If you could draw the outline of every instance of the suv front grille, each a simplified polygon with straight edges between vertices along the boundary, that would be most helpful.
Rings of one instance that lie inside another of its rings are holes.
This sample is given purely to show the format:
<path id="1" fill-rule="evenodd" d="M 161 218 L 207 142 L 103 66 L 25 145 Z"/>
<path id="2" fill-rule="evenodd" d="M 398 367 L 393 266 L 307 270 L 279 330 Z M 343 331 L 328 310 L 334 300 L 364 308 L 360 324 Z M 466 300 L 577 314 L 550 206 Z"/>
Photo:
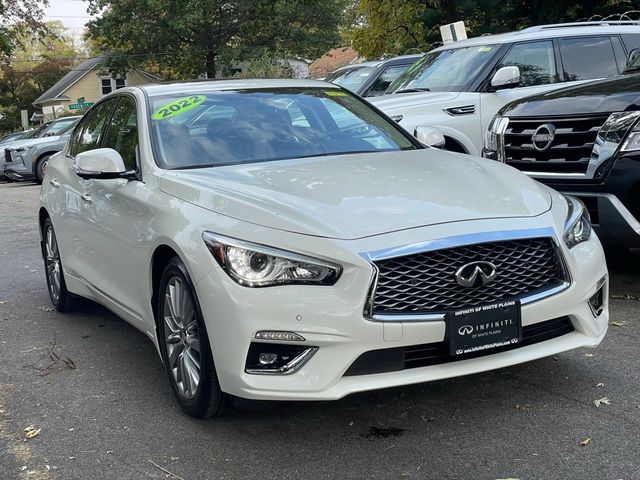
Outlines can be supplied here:
<path id="1" fill-rule="evenodd" d="M 469 245 L 425 252 L 375 261 L 378 272 L 377 282 L 370 307 L 370 314 L 377 315 L 441 313 L 466 307 L 485 304 L 508 299 L 517 299 L 562 285 L 565 280 L 564 270 L 551 238 L 531 238 Z M 456 282 L 455 275 L 459 268 L 473 261 L 487 261 L 496 266 L 497 277 L 487 285 L 476 287 L 463 287 Z"/>
<path id="2" fill-rule="evenodd" d="M 509 119 L 508 126 L 504 134 L 504 150 L 506 163 L 520 170 L 534 173 L 582 174 L 586 173 L 592 151 L 598 132 L 610 115 L 606 114 L 591 117 L 567 118 Z M 544 151 L 540 151 L 534 148 L 532 138 L 538 127 L 549 123 L 555 127 L 555 135 L 550 147 Z"/>
<path id="3" fill-rule="evenodd" d="M 7 163 L 11 163 L 12 161 L 11 151 L 9 149 L 5 149 L 4 154 L 5 152 L 5 160 Z"/>

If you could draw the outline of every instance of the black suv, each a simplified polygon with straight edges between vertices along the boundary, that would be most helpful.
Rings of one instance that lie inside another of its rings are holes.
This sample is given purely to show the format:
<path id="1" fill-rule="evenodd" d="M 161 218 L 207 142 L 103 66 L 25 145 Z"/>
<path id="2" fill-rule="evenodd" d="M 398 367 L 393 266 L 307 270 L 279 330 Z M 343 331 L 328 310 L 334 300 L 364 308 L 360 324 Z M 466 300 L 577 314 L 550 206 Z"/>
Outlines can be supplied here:
<path id="1" fill-rule="evenodd" d="M 500 110 L 489 127 L 482 156 L 507 163 L 559 191 L 580 198 L 587 208 L 604 244 L 640 248 L 640 59 L 639 50 L 632 50 L 627 68 L 621 75 L 525 98 L 508 104 Z"/>

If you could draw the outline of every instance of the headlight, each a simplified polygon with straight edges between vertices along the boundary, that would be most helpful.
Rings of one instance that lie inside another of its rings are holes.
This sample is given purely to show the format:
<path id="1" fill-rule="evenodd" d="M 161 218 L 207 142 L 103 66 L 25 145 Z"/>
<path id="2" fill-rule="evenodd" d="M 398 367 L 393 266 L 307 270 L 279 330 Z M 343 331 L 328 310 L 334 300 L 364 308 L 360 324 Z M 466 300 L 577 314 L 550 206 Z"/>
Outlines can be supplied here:
<path id="1" fill-rule="evenodd" d="M 261 245 L 246 242 L 205 232 L 203 239 L 216 260 L 229 276 L 239 284 L 249 287 L 262 287 L 291 284 L 303 284 L 334 285 L 339 278 L 342 270 L 340 266 L 331 264 L 324 261 Z"/>
<path id="2" fill-rule="evenodd" d="M 580 201 L 572 197 L 566 196 L 568 207 L 567 219 L 565 225 L 565 230 L 563 235 L 563 239 L 568 248 L 572 248 L 576 245 L 589 239 L 591 235 L 592 230 L 589 213 Z"/>
<path id="3" fill-rule="evenodd" d="M 640 150 L 640 123 L 636 123 L 632 129 L 623 143 L 621 148 L 621 152 L 625 152 L 636 151 Z"/>
<path id="4" fill-rule="evenodd" d="M 25 146 L 17 148 L 15 151 L 18 152 L 24 152 L 33 148 L 36 145 L 28 145 L 30 146 Z"/>

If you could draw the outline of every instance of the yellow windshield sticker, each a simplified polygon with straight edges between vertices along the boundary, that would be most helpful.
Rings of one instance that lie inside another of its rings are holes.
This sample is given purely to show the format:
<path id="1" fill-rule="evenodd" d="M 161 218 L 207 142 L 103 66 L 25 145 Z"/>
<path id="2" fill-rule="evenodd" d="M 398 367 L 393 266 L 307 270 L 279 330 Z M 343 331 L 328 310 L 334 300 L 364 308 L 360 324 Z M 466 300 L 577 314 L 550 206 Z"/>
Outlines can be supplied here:
<path id="1" fill-rule="evenodd" d="M 164 105 L 157 109 L 152 115 L 152 120 L 164 120 L 181 114 L 199 105 L 205 101 L 207 97 L 203 95 L 194 95 L 178 99 Z"/>
<path id="2" fill-rule="evenodd" d="M 487 46 L 483 46 L 478 49 L 479 52 L 490 52 L 492 49 L 492 47 Z"/>
<path id="3" fill-rule="evenodd" d="M 344 92 L 340 90 L 329 90 L 325 91 L 325 93 L 327 96 L 338 97 L 343 97 L 348 95 Z"/>

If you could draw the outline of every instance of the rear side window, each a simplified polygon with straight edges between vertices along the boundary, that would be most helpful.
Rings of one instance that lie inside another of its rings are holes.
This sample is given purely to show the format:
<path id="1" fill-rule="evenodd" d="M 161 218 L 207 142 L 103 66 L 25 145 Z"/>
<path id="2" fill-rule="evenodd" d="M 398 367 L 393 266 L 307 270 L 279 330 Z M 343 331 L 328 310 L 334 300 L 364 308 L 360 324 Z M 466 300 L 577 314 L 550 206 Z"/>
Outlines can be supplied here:
<path id="1" fill-rule="evenodd" d="M 520 86 L 524 87 L 557 83 L 559 80 L 552 41 L 540 41 L 515 44 L 504 57 L 499 67 L 510 66 L 515 66 L 519 67 L 521 79 Z"/>
<path id="2" fill-rule="evenodd" d="M 640 34 L 624 34 L 626 35 L 622 35 L 622 38 L 624 43 L 628 53 L 632 50 L 640 48 Z"/>
<path id="3" fill-rule="evenodd" d="M 132 171 L 137 170 L 136 155 L 136 150 L 138 143 L 138 134 L 136 108 L 135 101 L 131 98 L 127 96 L 123 96 L 114 110 L 112 119 L 106 132 L 102 146 L 106 148 L 111 148 L 117 151 L 122 156 L 125 166 L 128 171 Z"/>
<path id="4" fill-rule="evenodd" d="M 611 39 L 607 36 L 600 36 L 598 37 L 564 38 L 559 40 L 560 49 L 563 63 L 565 80 L 570 81 L 584 80 L 608 77 L 619 73 L 617 64 Z"/>

